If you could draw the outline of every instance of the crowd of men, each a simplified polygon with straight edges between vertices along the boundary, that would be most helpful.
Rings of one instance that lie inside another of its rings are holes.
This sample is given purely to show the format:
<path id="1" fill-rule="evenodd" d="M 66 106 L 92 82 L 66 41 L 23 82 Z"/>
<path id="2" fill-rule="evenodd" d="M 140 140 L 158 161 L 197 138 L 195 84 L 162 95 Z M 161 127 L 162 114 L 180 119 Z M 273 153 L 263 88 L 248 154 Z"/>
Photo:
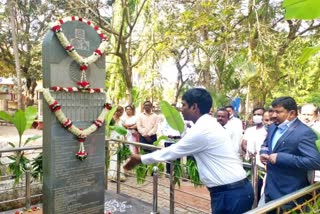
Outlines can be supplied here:
<path id="1" fill-rule="evenodd" d="M 315 143 L 317 139 L 315 131 L 320 132 L 320 123 L 318 119 L 318 108 L 312 104 L 304 104 L 299 111 L 297 104 L 292 97 L 279 97 L 272 102 L 270 110 L 259 107 L 252 110 L 252 125 L 245 128 L 243 121 L 237 118 L 233 106 L 221 107 L 212 115 L 212 99 L 210 95 L 205 89 L 195 88 L 189 90 L 183 95 L 181 111 L 184 120 L 193 124 L 182 137 L 177 132 L 161 131 L 171 139 L 180 139 L 178 142 L 155 152 L 147 151 L 145 155 L 133 154 L 124 167 L 127 171 L 141 163 L 148 164 L 178 159 L 185 156 L 192 156 L 196 160 L 201 181 L 208 188 L 211 198 L 212 213 L 242 213 L 251 209 L 253 202 L 253 190 L 242 164 L 243 159 L 249 160 L 253 158 L 257 159 L 257 164 L 266 169 L 266 175 L 260 183 L 261 197 L 262 204 L 276 199 L 309 185 L 313 182 L 320 179 L 319 173 L 312 177 L 314 170 L 320 170 L 320 154 Z M 156 140 L 159 127 L 164 127 L 159 121 L 156 114 L 152 112 L 152 103 L 148 101 L 144 103 L 144 112 L 137 116 L 137 130 L 140 134 L 140 142 L 151 144 Z M 293 202 L 281 207 L 286 210 L 294 207 Z M 298 202 L 302 202 L 307 198 L 303 197 Z"/>

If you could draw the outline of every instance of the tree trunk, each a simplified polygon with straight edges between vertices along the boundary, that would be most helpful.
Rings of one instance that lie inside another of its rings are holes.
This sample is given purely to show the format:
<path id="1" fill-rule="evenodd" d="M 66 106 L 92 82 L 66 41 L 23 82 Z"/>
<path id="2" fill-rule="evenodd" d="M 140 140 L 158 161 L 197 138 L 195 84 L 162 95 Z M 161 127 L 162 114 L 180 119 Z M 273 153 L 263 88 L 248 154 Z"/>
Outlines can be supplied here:
<path id="1" fill-rule="evenodd" d="M 10 19 L 12 35 L 13 50 L 14 54 L 15 62 L 15 66 L 17 78 L 17 95 L 18 105 L 18 109 L 23 109 L 22 101 L 22 97 L 21 78 L 21 73 L 19 57 L 17 42 L 16 29 L 15 20 L 14 5 L 14 1 L 12 0 L 9 1 Z"/>

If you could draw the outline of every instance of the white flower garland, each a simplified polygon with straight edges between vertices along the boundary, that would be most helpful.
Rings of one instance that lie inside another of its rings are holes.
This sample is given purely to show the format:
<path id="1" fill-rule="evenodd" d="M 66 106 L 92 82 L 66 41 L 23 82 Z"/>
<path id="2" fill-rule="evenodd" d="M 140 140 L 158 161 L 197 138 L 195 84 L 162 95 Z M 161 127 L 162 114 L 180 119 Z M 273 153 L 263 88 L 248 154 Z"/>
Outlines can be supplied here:
<path id="1" fill-rule="evenodd" d="M 88 88 L 89 86 L 89 82 L 87 82 L 86 77 L 85 71 L 87 70 L 89 65 L 97 61 L 105 52 L 107 48 L 108 43 L 107 45 L 108 38 L 100 31 L 98 26 L 94 25 L 91 21 L 86 20 L 80 17 L 74 16 L 70 16 L 72 17 L 68 17 L 60 19 L 51 24 L 50 28 L 54 31 L 58 39 L 65 50 L 67 51 L 68 55 L 80 65 L 81 76 L 81 80 L 80 83 L 84 82 L 88 83 Z M 76 51 L 74 47 L 69 41 L 63 32 L 62 25 L 67 22 L 71 22 L 69 21 L 79 21 L 85 23 L 90 26 L 96 31 L 99 36 L 101 40 L 101 42 L 99 46 L 93 53 L 93 54 L 86 58 L 84 58 Z"/>
<path id="2" fill-rule="evenodd" d="M 43 96 L 50 108 L 57 118 L 60 123 L 70 132 L 77 137 L 80 143 L 80 147 L 78 153 L 77 151 L 76 155 L 81 161 L 87 157 L 87 153 L 84 148 L 84 144 L 86 137 L 95 132 L 98 128 L 102 126 L 106 116 L 107 112 L 111 109 L 111 105 L 107 103 L 105 104 L 103 109 L 99 116 L 98 117 L 91 126 L 83 130 L 75 126 L 70 119 L 67 118 L 61 109 L 61 107 L 59 103 L 53 98 L 49 90 L 50 89 L 43 89 Z"/>
<path id="3" fill-rule="evenodd" d="M 93 25 L 93 23 L 84 19 L 76 16 L 72 16 L 60 19 L 51 24 L 50 28 L 54 31 L 63 48 L 67 51 L 68 55 L 80 65 L 81 76 L 81 80 L 77 83 L 78 87 L 59 87 L 55 86 L 51 88 L 55 91 L 78 92 L 101 93 L 105 93 L 103 89 L 99 88 L 90 88 L 90 83 L 86 79 L 86 71 L 89 65 L 97 61 L 105 52 L 107 48 L 107 37 L 100 31 L 98 26 Z M 64 113 L 62 112 L 60 104 L 51 96 L 49 89 L 43 89 L 43 95 L 51 110 L 55 115 L 60 123 L 71 133 L 77 137 L 80 144 L 79 151 L 75 154 L 80 160 L 84 160 L 87 156 L 87 152 L 85 151 L 84 144 L 87 136 L 94 132 L 103 125 L 107 112 L 111 109 L 111 105 L 106 103 L 102 111 L 97 119 L 92 125 L 87 128 L 83 130 L 73 125 L 72 121 L 66 117 Z M 98 48 L 89 57 L 85 58 L 78 54 L 73 45 L 69 42 L 67 38 L 63 32 L 62 26 L 65 22 L 76 21 L 85 23 L 90 26 L 96 31 L 100 38 L 101 42 Z"/>
<path id="4" fill-rule="evenodd" d="M 70 17 L 66 17 L 58 20 L 51 24 L 51 28 L 55 33 L 61 44 L 65 49 L 71 58 L 75 60 L 78 64 L 87 66 L 93 63 L 99 59 L 103 54 L 106 51 L 108 38 L 100 31 L 98 26 L 94 26 L 92 22 L 76 16 L 72 16 Z M 85 23 L 93 28 L 97 33 L 101 39 L 102 41 L 99 46 L 93 53 L 93 54 L 86 58 L 84 58 L 80 55 L 78 53 L 74 48 L 73 46 L 68 40 L 63 32 L 62 27 L 63 24 L 71 21 L 79 21 Z"/>

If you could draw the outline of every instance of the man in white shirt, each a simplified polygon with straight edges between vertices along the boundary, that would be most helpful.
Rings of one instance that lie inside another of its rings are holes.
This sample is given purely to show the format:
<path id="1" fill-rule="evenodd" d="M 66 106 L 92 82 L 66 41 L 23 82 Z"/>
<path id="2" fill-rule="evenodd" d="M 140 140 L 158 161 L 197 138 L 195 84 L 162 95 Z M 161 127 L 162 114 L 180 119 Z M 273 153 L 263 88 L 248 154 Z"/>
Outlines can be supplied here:
<path id="1" fill-rule="evenodd" d="M 318 120 L 318 108 L 316 105 L 312 104 L 308 103 L 310 104 L 304 104 L 301 108 L 300 118 L 302 122 L 306 124 L 306 125 L 320 133 L 320 124 Z"/>
<path id="2" fill-rule="evenodd" d="M 253 123 L 256 125 L 246 129 L 243 138 L 242 142 L 241 147 L 244 152 L 246 152 L 246 159 L 248 159 L 253 156 L 256 156 L 256 162 L 259 166 L 264 167 L 264 166 L 265 165 L 260 162 L 260 157 L 259 155 L 260 149 L 267 135 L 267 131 L 263 123 L 263 117 L 265 110 L 264 108 L 260 107 L 253 109 Z"/>
<path id="3" fill-rule="evenodd" d="M 224 127 L 232 133 L 232 140 L 235 145 L 237 145 L 238 148 L 240 148 L 242 138 L 243 134 L 243 126 L 242 121 L 238 118 L 234 116 L 234 108 L 231 106 L 225 106 L 226 110 L 228 111 L 230 115 L 228 123 Z"/>
<path id="4" fill-rule="evenodd" d="M 318 114 L 318 107 L 315 105 L 311 103 L 307 103 L 309 104 L 304 104 L 301 108 L 300 118 L 302 122 L 317 132 L 320 133 L 320 124 L 318 120 L 317 122 Z M 316 170 L 314 176 L 314 181 L 316 182 L 320 181 L 320 171 L 318 170 Z M 311 176 L 312 178 L 312 175 Z"/>
<path id="5" fill-rule="evenodd" d="M 227 133 L 230 138 L 229 144 L 230 142 L 231 144 L 233 149 L 235 153 L 235 154 L 239 156 L 239 146 L 237 141 L 236 143 L 233 139 L 233 135 L 232 131 L 226 128 L 226 124 L 228 123 L 229 119 L 229 112 L 224 108 L 219 108 L 216 113 L 216 118 L 218 123 L 219 123 L 224 127 L 227 132 Z"/>
<path id="6" fill-rule="evenodd" d="M 212 213 L 219 214 L 238 214 L 243 213 L 251 209 L 254 197 L 251 183 L 247 180 L 245 171 L 239 158 L 234 155 L 231 144 L 228 143 L 229 138 L 225 130 L 213 117 L 208 114 L 212 105 L 212 100 L 211 96 L 205 89 L 199 88 L 194 88 L 187 91 L 182 98 L 182 106 L 181 110 L 185 120 L 192 120 L 194 124 L 183 138 L 178 142 L 166 148 L 144 155 L 132 155 L 130 159 L 123 168 L 130 170 L 140 163 L 149 164 L 177 159 L 184 156 L 193 155 L 197 163 L 200 178 L 203 184 L 206 185 L 210 192 Z"/>

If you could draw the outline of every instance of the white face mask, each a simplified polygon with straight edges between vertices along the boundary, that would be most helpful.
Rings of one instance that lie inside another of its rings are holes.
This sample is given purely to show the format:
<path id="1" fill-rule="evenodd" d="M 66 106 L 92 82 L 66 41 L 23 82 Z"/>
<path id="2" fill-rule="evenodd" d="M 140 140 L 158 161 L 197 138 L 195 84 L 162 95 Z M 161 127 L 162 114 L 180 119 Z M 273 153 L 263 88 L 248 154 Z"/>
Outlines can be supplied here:
<path id="1" fill-rule="evenodd" d="M 256 124 L 262 124 L 262 115 L 254 115 L 253 118 L 253 123 Z"/>
<path id="2" fill-rule="evenodd" d="M 310 127 L 312 127 L 314 125 L 315 121 L 314 120 L 310 121 L 307 122 L 302 120 L 303 123 Z"/>
<path id="3" fill-rule="evenodd" d="M 289 113 L 286 120 L 280 124 L 279 123 L 278 128 L 284 127 L 285 126 L 290 122 L 289 119 L 288 119 L 291 113 L 290 111 Z"/>

